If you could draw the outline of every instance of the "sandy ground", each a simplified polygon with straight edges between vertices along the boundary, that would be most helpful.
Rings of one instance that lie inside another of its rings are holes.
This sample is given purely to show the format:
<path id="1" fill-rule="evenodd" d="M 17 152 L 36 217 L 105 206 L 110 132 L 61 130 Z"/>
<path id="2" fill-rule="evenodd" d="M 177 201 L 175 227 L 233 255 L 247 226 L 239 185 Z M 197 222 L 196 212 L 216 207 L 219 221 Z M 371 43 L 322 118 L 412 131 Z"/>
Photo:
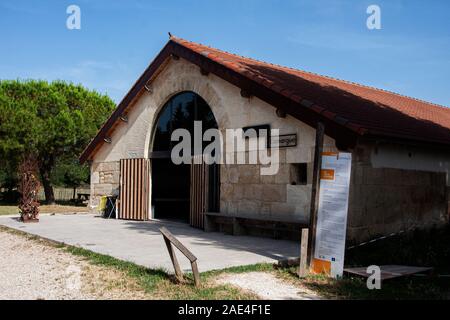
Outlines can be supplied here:
<path id="1" fill-rule="evenodd" d="M 306 288 L 292 285 L 276 277 L 273 274 L 264 272 L 249 272 L 251 273 L 233 274 L 227 274 L 220 276 L 216 281 L 221 284 L 229 284 L 254 293 L 262 299 L 273 300 L 317 300 L 322 298 L 314 292 Z"/>
<path id="2" fill-rule="evenodd" d="M 0 299 L 44 299 L 49 300 L 58 299 L 144 299 L 148 298 L 145 292 L 131 279 L 121 272 L 103 267 L 90 264 L 81 257 L 74 256 L 60 248 L 53 247 L 25 237 L 0 230 Z"/>

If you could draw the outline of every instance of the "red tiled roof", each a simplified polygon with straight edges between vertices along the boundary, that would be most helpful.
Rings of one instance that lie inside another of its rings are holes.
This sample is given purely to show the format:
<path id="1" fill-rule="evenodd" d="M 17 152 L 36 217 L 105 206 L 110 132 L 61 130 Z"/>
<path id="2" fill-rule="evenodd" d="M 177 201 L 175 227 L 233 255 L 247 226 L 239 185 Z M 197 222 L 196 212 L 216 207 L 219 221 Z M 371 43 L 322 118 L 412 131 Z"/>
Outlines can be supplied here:
<path id="1" fill-rule="evenodd" d="M 376 135 L 402 137 L 412 139 L 440 142 L 450 145 L 450 108 L 438 105 L 379 89 L 298 70 L 251 59 L 178 38 L 172 36 L 171 40 L 216 62 L 286 97 L 298 102 L 305 99 L 314 103 L 316 110 L 326 117 L 332 119 L 337 117 L 350 128 L 359 133 L 371 133 Z"/>
<path id="2" fill-rule="evenodd" d="M 136 82 L 115 110 L 80 156 L 80 161 L 83 162 L 92 157 L 95 151 L 114 128 L 117 121 L 143 89 L 145 85 L 155 77 L 171 55 L 180 56 L 212 72 L 238 86 L 255 89 L 255 95 L 278 108 L 283 108 L 299 119 L 313 126 L 319 121 L 327 122 L 326 133 L 339 141 L 351 136 L 350 141 L 354 141 L 354 136 L 368 136 L 386 138 L 396 138 L 450 146 L 450 108 L 430 103 L 383 90 L 264 62 L 240 56 L 172 36 L 170 40 Z"/>

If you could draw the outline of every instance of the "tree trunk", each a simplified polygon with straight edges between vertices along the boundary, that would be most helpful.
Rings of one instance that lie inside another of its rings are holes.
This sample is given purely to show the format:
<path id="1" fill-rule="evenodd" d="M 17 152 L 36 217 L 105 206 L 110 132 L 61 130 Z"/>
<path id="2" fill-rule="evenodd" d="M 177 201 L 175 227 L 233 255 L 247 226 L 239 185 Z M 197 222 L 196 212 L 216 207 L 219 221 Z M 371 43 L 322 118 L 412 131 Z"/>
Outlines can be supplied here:
<path id="1" fill-rule="evenodd" d="M 44 192 L 46 201 L 46 203 L 50 205 L 55 204 L 55 198 L 54 194 L 53 187 L 51 184 L 50 177 L 50 172 L 46 170 L 43 168 L 41 168 L 40 171 L 42 182 L 44 188 Z"/>
<path id="2" fill-rule="evenodd" d="M 77 187 L 75 185 L 73 188 L 73 199 L 72 197 L 73 202 L 76 202 L 76 191 Z"/>

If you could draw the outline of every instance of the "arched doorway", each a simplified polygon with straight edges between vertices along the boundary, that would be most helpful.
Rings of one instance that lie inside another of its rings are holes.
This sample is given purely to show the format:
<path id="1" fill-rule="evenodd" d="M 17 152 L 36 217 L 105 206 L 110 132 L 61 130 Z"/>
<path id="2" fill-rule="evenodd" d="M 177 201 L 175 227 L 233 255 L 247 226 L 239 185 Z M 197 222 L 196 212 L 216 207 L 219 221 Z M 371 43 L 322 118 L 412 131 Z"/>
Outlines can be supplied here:
<path id="1" fill-rule="evenodd" d="M 152 216 L 156 219 L 167 219 L 185 222 L 189 222 L 191 198 L 191 178 L 192 172 L 190 164 L 175 165 L 170 158 L 171 151 L 176 142 L 171 141 L 172 131 L 181 128 L 187 129 L 194 138 L 194 121 L 202 121 L 202 131 L 212 128 L 218 128 L 216 120 L 206 101 L 194 92 L 186 91 L 173 96 L 162 108 L 157 118 L 153 134 L 153 146 L 150 154 L 152 177 Z M 219 197 L 219 171 L 217 165 L 210 165 L 208 169 L 208 211 L 218 211 Z"/>

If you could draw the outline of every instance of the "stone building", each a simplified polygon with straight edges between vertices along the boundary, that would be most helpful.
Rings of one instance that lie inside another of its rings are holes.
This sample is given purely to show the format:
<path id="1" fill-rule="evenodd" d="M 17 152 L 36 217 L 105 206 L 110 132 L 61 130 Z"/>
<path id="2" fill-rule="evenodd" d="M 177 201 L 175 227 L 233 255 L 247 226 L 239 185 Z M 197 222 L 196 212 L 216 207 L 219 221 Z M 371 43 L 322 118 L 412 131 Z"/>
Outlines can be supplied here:
<path id="1" fill-rule="evenodd" d="M 225 217 L 246 216 L 308 223 L 309 217 L 316 128 L 319 121 L 325 125 L 324 151 L 344 151 L 352 153 L 352 168 L 348 217 L 347 239 L 358 241 L 404 229 L 448 223 L 449 214 L 450 124 L 450 109 L 378 89 L 267 63 L 235 55 L 172 36 L 166 45 L 133 86 L 80 157 L 81 162 L 89 161 L 91 169 L 91 207 L 95 208 L 102 195 L 119 195 L 120 207 L 119 217 L 127 219 L 177 219 L 189 222 L 194 226 L 203 227 L 203 212 L 214 211 Z M 196 172 L 191 165 L 174 165 L 170 160 L 170 151 L 173 145 L 169 137 L 175 128 L 188 128 L 193 120 L 202 121 L 204 128 L 217 128 L 225 135 L 226 129 L 261 127 L 279 129 L 279 137 L 288 136 L 296 141 L 280 148 L 277 161 L 279 169 L 276 175 L 260 175 L 261 164 L 222 164 L 201 169 L 209 173 L 198 190 L 192 179 Z M 143 169 L 124 161 L 126 159 L 144 159 L 149 164 Z M 199 211 L 197 218 L 191 215 L 195 205 Z M 133 178 L 127 180 L 123 176 L 125 172 Z M 132 204 L 126 199 L 134 199 Z"/>

